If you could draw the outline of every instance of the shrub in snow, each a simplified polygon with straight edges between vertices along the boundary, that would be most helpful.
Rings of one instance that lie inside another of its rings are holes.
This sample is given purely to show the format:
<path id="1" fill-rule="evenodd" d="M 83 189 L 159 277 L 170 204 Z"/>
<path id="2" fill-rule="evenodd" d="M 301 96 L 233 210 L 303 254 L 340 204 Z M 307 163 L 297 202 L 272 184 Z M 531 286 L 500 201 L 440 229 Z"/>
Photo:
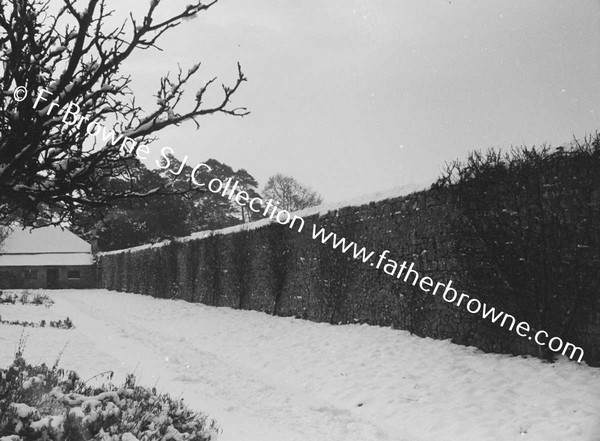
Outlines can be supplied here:
<path id="1" fill-rule="evenodd" d="M 51 298 L 44 294 L 36 293 L 35 294 L 28 291 L 24 291 L 20 296 L 19 300 L 22 304 L 43 305 L 49 308 L 55 302 Z"/>
<path id="2" fill-rule="evenodd" d="M 95 440 L 128 441 L 145 440 L 212 441 L 220 430 L 214 421 L 208 421 L 204 414 L 192 411 L 180 400 L 176 400 L 165 394 L 159 394 L 156 390 L 136 385 L 134 375 L 128 376 L 124 385 L 116 387 L 109 383 L 96 387 L 88 386 L 73 372 L 43 365 L 34 366 L 27 364 L 19 351 L 10 367 L 0 370 L 0 441 L 64 440 Z"/>
<path id="3" fill-rule="evenodd" d="M 26 290 L 22 292 L 19 298 L 19 302 L 22 304 L 27 304 L 32 303 L 31 299 L 33 296 L 33 295 L 30 291 Z"/>
<path id="4" fill-rule="evenodd" d="M 51 298 L 44 294 L 36 293 L 30 299 L 29 303 L 35 305 L 43 305 L 47 307 L 50 307 L 54 302 Z"/>
<path id="5" fill-rule="evenodd" d="M 49 307 L 55 303 L 51 298 L 44 294 L 36 293 L 32 293 L 26 290 L 27 291 L 22 292 L 20 296 L 16 294 L 4 293 L 0 290 L 0 304 L 16 304 L 17 301 L 24 305 L 26 304 L 35 305 L 43 305 Z"/>
<path id="6" fill-rule="evenodd" d="M 46 327 L 46 321 L 42 320 L 39 322 L 33 322 L 17 320 L 3 320 L 0 315 L 0 324 L 17 325 L 27 327 Z M 73 323 L 69 317 L 64 320 L 52 321 L 48 322 L 48 326 L 63 329 L 70 329 L 74 327 Z"/>
<path id="7" fill-rule="evenodd" d="M 15 304 L 18 298 L 16 294 L 13 295 L 9 293 L 5 293 L 1 291 L 0 292 L 0 304 Z"/>

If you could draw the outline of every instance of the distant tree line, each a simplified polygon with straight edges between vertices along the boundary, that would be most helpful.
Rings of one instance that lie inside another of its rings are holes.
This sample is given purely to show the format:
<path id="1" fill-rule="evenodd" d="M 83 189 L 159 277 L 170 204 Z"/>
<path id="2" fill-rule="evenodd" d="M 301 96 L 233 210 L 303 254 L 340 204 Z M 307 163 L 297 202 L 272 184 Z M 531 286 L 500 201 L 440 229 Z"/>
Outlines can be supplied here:
<path id="1" fill-rule="evenodd" d="M 170 168 L 150 170 L 139 161 L 132 160 L 130 166 L 120 174 L 105 180 L 106 191 L 124 191 L 129 186 L 140 189 L 165 188 L 168 192 L 137 198 L 132 197 L 118 201 L 108 206 L 93 207 L 83 207 L 74 213 L 71 220 L 73 231 L 90 241 L 96 239 L 100 250 L 114 250 L 188 235 L 196 231 L 219 229 L 257 218 L 255 213 L 242 212 L 237 204 L 220 195 L 190 185 L 191 166 L 183 165 L 173 156 L 169 154 Z M 236 171 L 214 159 L 205 162 L 213 169 L 209 174 L 203 169 L 196 173 L 196 179 L 205 183 L 214 177 L 221 179 L 233 178 L 250 194 L 255 195 L 258 184 L 251 175 L 242 169 Z M 176 175 L 172 170 L 180 172 Z"/>
<path id="2" fill-rule="evenodd" d="M 262 215 L 237 204 L 221 194 L 191 185 L 192 166 L 183 163 L 169 153 L 159 165 L 158 169 L 151 170 L 140 162 L 132 159 L 129 166 L 124 168 L 119 174 L 104 181 L 105 191 L 124 192 L 129 187 L 144 190 L 158 187 L 167 189 L 167 193 L 160 192 L 137 198 L 133 197 L 117 201 L 110 205 L 97 207 L 91 206 L 82 207 L 73 213 L 71 221 L 73 231 L 89 241 L 96 240 L 101 251 L 120 249 L 189 235 L 194 232 L 220 229 L 261 219 Z M 279 208 L 295 210 L 313 205 L 322 199 L 290 176 L 275 175 L 265 187 L 263 199 L 273 198 Z M 230 178 L 238 184 L 238 188 L 248 193 L 251 198 L 259 197 L 258 184 L 252 175 L 243 169 L 236 170 L 214 159 L 204 161 L 211 169 L 209 173 L 205 167 L 196 170 L 195 181 L 207 183 L 214 178 L 224 181 Z M 280 182 L 282 178 L 289 184 L 274 193 L 269 183 Z"/>

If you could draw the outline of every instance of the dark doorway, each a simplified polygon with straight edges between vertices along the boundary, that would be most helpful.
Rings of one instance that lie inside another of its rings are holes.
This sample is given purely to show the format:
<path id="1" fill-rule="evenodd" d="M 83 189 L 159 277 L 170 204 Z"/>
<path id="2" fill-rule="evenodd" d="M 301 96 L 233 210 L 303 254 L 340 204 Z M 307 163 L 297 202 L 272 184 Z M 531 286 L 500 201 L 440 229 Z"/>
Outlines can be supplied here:
<path id="1" fill-rule="evenodd" d="M 59 287 L 59 276 L 58 269 L 47 269 L 46 272 L 46 288 L 49 289 L 58 289 Z"/>

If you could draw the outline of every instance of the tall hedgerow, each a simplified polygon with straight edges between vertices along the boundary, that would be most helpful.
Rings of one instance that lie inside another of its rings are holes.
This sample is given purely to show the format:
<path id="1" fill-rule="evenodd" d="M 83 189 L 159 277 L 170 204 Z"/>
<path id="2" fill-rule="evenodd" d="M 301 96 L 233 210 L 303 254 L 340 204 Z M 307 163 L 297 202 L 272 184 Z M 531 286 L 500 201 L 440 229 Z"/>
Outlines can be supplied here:
<path id="1" fill-rule="evenodd" d="M 574 318 L 579 310 L 591 305 L 600 287 L 598 268 L 600 261 L 600 137 L 596 135 L 556 149 L 545 146 L 538 148 L 519 147 L 506 152 L 493 149 L 483 152 L 472 152 L 465 162 L 456 161 L 448 165 L 447 170 L 435 186 L 447 189 L 463 215 L 456 226 L 458 252 L 465 254 L 477 254 L 491 263 L 506 282 L 506 294 L 521 311 L 532 311 L 531 317 L 524 317 L 539 330 L 543 329 L 559 337 L 577 343 L 577 335 L 573 332 Z M 551 355 L 544 352 L 540 345 L 540 355 Z"/>

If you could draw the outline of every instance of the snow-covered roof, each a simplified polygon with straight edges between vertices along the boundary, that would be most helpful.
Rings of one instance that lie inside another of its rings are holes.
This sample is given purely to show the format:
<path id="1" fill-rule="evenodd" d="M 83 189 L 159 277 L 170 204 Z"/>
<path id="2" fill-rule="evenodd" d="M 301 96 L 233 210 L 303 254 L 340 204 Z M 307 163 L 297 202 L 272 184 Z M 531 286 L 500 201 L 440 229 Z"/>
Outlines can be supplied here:
<path id="1" fill-rule="evenodd" d="M 31 229 L 25 229 L 18 227 L 12 227 L 9 235 L 0 247 L 0 266 L 27 266 L 66 265 L 92 265 L 91 245 L 68 230 L 55 226 L 48 226 L 43 228 Z"/>

